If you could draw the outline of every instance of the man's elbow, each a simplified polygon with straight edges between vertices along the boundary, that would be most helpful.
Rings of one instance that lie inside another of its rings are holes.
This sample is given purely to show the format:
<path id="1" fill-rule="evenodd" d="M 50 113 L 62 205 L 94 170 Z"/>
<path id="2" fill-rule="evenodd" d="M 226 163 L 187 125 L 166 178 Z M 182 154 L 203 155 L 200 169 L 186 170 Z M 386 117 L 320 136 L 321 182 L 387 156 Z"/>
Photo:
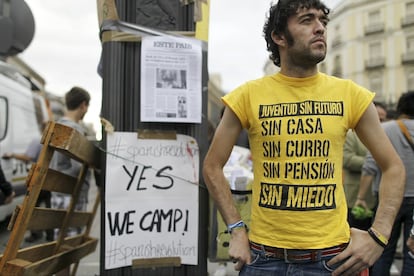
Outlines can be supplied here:
<path id="1" fill-rule="evenodd" d="M 212 174 L 213 176 L 214 168 L 214 163 L 212 162 L 207 158 L 206 158 L 203 163 L 202 172 L 203 176 L 206 181 L 206 182 L 210 182 L 207 180 L 211 179 Z"/>
<path id="2" fill-rule="evenodd" d="M 203 163 L 202 171 L 203 177 L 205 181 L 207 186 L 209 187 L 217 181 L 215 180 L 219 178 L 219 173 L 222 172 L 222 167 L 220 170 L 220 165 L 216 162 L 210 158 L 206 158 Z"/>

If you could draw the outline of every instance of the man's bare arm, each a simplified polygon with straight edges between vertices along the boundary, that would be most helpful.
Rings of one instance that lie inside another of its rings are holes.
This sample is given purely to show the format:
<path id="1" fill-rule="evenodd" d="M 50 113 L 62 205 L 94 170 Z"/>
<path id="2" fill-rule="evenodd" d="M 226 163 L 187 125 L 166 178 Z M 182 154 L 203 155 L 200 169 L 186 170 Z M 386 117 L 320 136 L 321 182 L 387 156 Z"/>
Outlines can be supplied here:
<path id="1" fill-rule="evenodd" d="M 400 206 L 402 200 L 405 182 L 405 172 L 403 164 L 380 124 L 375 108 L 372 103 L 360 120 L 355 130 L 361 140 L 366 146 L 376 161 L 382 172 L 379 195 L 379 206 L 372 227 L 387 239 L 389 238 L 395 218 Z M 349 246 L 341 253 L 328 262 L 328 266 L 346 259 L 345 263 L 335 270 L 331 275 L 354 275 L 372 265 L 379 258 L 382 253 L 384 248 L 377 242 L 365 231 L 351 228 L 351 238 Z"/>
<path id="2" fill-rule="evenodd" d="M 379 123 L 378 116 L 373 105 L 371 105 L 365 114 L 361 119 L 356 129 L 357 133 L 361 140 L 366 146 L 378 165 L 382 172 L 379 193 L 379 200 L 373 227 L 388 238 L 391 232 L 394 221 L 400 207 L 402 201 L 405 185 L 405 172 L 404 165 Z M 375 117 L 378 121 L 374 123 L 371 117 Z"/>
<path id="3" fill-rule="evenodd" d="M 369 189 L 374 177 L 372 175 L 364 174 L 365 173 L 361 174 L 361 175 L 359 188 L 356 201 L 355 202 L 354 206 L 362 206 L 366 209 L 368 209 L 368 207 L 365 200 L 366 195 L 369 190 Z"/>
<path id="4" fill-rule="evenodd" d="M 234 145 L 242 129 L 240 122 L 236 115 L 227 107 L 216 131 L 212 143 L 204 161 L 203 170 L 204 180 L 208 188 L 209 192 L 222 216 L 227 225 L 240 221 L 241 217 L 234 203 L 230 188 L 223 172 L 223 168 L 227 161 L 232 151 Z M 229 249 L 229 256 L 237 263 L 234 269 L 240 270 L 244 263 L 250 263 L 250 252 L 248 238 L 245 228 L 237 228 L 232 231 Z"/>

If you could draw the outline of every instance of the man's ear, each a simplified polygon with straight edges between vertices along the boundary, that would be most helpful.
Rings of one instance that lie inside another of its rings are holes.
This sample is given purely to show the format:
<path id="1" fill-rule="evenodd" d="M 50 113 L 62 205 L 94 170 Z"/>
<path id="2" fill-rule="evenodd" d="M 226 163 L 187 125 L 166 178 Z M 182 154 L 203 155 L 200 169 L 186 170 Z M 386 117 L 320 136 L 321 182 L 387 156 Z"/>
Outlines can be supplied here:
<path id="1" fill-rule="evenodd" d="M 285 47 L 286 45 L 286 41 L 283 35 L 276 34 L 274 31 L 272 31 L 271 36 L 272 39 L 274 43 L 275 43 L 279 46 Z"/>
<path id="2" fill-rule="evenodd" d="M 81 107 L 85 109 L 86 108 L 88 108 L 89 104 L 85 101 L 84 100 L 81 104 Z"/>

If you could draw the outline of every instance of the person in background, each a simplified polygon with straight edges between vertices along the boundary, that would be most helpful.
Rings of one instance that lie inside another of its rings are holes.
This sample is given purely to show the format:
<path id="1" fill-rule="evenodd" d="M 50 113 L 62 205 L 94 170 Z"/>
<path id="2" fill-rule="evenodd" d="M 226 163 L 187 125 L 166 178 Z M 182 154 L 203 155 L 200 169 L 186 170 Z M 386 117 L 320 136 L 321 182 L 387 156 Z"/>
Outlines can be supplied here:
<path id="1" fill-rule="evenodd" d="M 87 133 L 81 122 L 87 112 L 89 107 L 90 97 L 89 93 L 83 88 L 75 86 L 70 89 L 65 95 L 65 99 L 66 111 L 64 116 L 56 121 L 59 123 L 70 127 L 85 135 Z M 58 152 L 57 151 L 53 157 L 51 167 L 56 170 L 77 178 L 82 167 L 80 163 Z M 88 171 L 81 189 L 78 199 L 75 206 L 75 210 L 80 211 L 86 211 L 88 200 L 88 195 L 90 184 L 91 173 Z M 69 207 L 71 196 L 66 194 L 56 192 L 52 192 L 52 208 L 62 209 L 66 209 Z M 67 235 L 72 236 L 80 233 L 81 229 L 76 228 L 68 231 Z M 69 274 L 69 268 L 68 268 L 56 274 L 60 276 Z"/>
<path id="2" fill-rule="evenodd" d="M 407 242 L 413 223 L 412 219 L 414 206 L 414 150 L 410 145 L 399 126 L 400 121 L 407 129 L 411 139 L 414 137 L 414 92 L 408 92 L 401 95 L 398 101 L 397 106 L 398 119 L 389 121 L 382 125 L 389 139 L 401 158 L 407 173 L 404 195 L 402 204 L 396 217 L 388 244 L 380 258 L 375 263 L 372 268 L 372 274 L 376 276 L 390 275 L 390 269 L 394 259 L 397 245 L 401 232 L 403 228 L 403 240 Z M 369 172 L 371 176 L 382 180 L 384 176 L 377 164 L 370 153 L 368 153 L 363 168 Z M 409 250 L 405 244 L 403 250 L 403 258 L 402 275 L 414 275 L 414 260 L 408 254 Z M 369 190 L 368 185 L 365 181 L 361 181 L 361 185 L 356 204 L 364 204 L 363 200 L 365 199 L 366 193 Z M 383 183 L 381 181 L 377 188 L 374 180 L 374 191 L 381 190 Z"/>
<path id="3" fill-rule="evenodd" d="M 344 173 L 344 189 L 348 207 L 348 220 L 350 227 L 354 227 L 363 230 L 368 230 L 372 222 L 372 216 L 376 203 L 376 199 L 373 194 L 368 193 L 365 199 L 366 200 L 364 206 L 355 206 L 355 202 L 357 199 L 361 176 L 361 172 L 367 152 L 367 150 L 354 131 L 350 130 L 347 134 L 344 146 L 344 159 L 343 163 Z M 387 117 L 387 112 L 385 107 L 386 106 L 378 102 L 374 102 L 380 121 L 381 122 L 385 121 Z"/>
<path id="4" fill-rule="evenodd" d="M 0 189 L 4 196 L 4 199 L 3 204 L 8 204 L 12 202 L 14 198 L 15 194 L 15 193 L 11 184 L 6 179 L 2 168 L 0 165 Z"/>
<path id="5" fill-rule="evenodd" d="M 33 163 L 37 162 L 42 148 L 42 144 L 40 142 L 40 137 L 32 140 L 27 148 L 25 153 L 21 154 L 17 153 L 10 153 L 3 155 L 3 159 L 8 159 L 13 158 L 28 163 L 32 162 Z M 43 203 L 46 208 L 51 208 L 51 191 L 41 190 L 36 203 L 36 207 L 40 207 Z M 42 231 L 35 231 L 30 231 L 30 236 L 26 237 L 25 241 L 30 243 L 35 242 L 42 238 Z M 46 241 L 52 241 L 54 238 L 53 228 L 45 230 L 46 236 Z M 47 124 L 47 122 L 42 124 L 42 132 Z"/>
<path id="6" fill-rule="evenodd" d="M 86 131 L 80 122 L 84 117 L 88 110 L 90 100 L 90 96 L 88 92 L 82 88 L 74 86 L 70 91 L 65 94 L 65 99 L 66 111 L 64 116 L 56 121 L 59 123 L 68 126 L 85 135 L 86 135 Z M 73 159 L 57 152 L 52 161 L 52 168 L 72 176 L 77 177 L 81 169 L 81 164 Z M 86 210 L 88 199 L 88 194 L 90 178 L 90 174 L 88 173 L 83 186 L 82 186 L 79 198 L 75 208 L 77 210 L 82 211 Z M 67 208 L 70 198 L 68 195 L 59 193 L 52 193 L 52 207 L 57 208 Z"/>
<path id="7" fill-rule="evenodd" d="M 401 160 L 382 129 L 373 102 L 374 94 L 351 81 L 337 78 L 318 72 L 317 64 L 325 58 L 327 48 L 326 41 L 329 10 L 320 0 L 281 0 L 271 6 L 264 30 L 268 50 L 275 65 L 280 66 L 278 73 L 245 83 L 222 98 L 226 108 L 203 163 L 203 176 L 208 189 L 231 233 L 229 254 L 241 276 L 254 275 L 355 275 L 371 266 L 382 253 L 392 229 L 392 225 L 401 202 L 404 187 L 405 173 Z M 342 183 L 343 146 L 348 129 L 355 129 L 358 136 L 375 158 L 383 172 L 378 209 L 372 227 L 367 231 L 350 228 L 347 222 L 347 206 Z M 254 177 L 252 192 L 251 224 L 247 226 L 242 219 L 233 201 L 228 183 L 223 172 L 223 168 L 242 129 L 247 129 L 252 156 Z"/>
<path id="8" fill-rule="evenodd" d="M 389 116 L 387 108 L 382 102 L 374 101 L 374 104 L 377 111 L 380 122 L 384 122 L 388 120 L 389 120 Z"/>
<path id="9" fill-rule="evenodd" d="M 388 109 L 387 112 L 387 120 L 393 120 L 398 119 L 398 114 L 396 110 L 394 109 Z"/>

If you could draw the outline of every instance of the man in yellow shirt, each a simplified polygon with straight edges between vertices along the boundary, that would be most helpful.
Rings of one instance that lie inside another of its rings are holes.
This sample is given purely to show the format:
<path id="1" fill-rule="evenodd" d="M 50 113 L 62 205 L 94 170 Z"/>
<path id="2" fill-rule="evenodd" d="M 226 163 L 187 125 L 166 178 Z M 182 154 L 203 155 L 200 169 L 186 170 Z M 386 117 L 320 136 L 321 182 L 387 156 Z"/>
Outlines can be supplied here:
<path id="1" fill-rule="evenodd" d="M 375 94 L 350 81 L 336 78 L 318 72 L 317 66 L 326 56 L 326 33 L 329 10 L 320 0 L 281 0 L 270 8 L 269 17 L 264 27 L 264 33 L 271 59 L 280 69 L 279 73 L 246 83 L 223 97 L 226 108 L 204 162 L 203 173 L 206 184 L 231 234 L 229 253 L 241 275 L 354 275 L 372 265 L 381 254 L 387 243 L 395 216 L 401 203 L 405 174 L 402 163 L 381 127 L 376 110 L 372 102 Z M 373 224 L 369 231 L 350 229 L 347 220 L 347 206 L 342 183 L 342 153 L 346 134 L 349 129 L 355 129 L 358 136 L 375 158 L 383 173 L 378 210 Z M 251 220 L 248 231 L 233 202 L 229 187 L 223 173 L 223 168 L 242 129 L 247 129 L 254 168 Z"/>

